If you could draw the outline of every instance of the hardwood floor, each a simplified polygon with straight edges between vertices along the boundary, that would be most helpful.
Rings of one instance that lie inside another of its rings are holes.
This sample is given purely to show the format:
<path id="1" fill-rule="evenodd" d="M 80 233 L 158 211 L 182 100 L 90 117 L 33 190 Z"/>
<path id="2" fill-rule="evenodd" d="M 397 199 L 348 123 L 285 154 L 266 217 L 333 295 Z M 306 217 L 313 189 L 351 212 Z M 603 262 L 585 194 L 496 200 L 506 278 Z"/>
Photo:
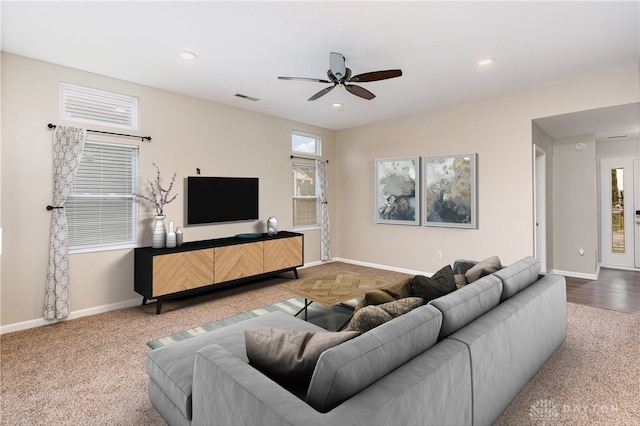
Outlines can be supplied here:
<path id="1" fill-rule="evenodd" d="M 613 310 L 631 313 L 636 313 L 640 312 L 640 272 L 602 268 L 596 281 L 566 277 L 567 289 L 567 301 L 573 303 Z"/>

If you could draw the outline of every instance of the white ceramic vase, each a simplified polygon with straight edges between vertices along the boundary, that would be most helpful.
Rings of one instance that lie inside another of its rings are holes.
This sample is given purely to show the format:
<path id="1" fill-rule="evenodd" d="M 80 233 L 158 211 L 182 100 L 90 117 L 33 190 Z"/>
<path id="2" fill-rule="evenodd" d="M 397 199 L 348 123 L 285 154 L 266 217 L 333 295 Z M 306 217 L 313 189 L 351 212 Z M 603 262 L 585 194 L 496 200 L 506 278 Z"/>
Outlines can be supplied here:
<path id="1" fill-rule="evenodd" d="M 166 236 L 166 247 L 168 248 L 172 248 L 176 247 L 176 234 L 174 231 L 174 222 L 170 220 L 169 225 L 169 230 Z"/>
<path id="2" fill-rule="evenodd" d="M 155 221 L 153 229 L 152 240 L 152 248 L 161 248 L 165 247 L 166 231 L 164 222 L 165 216 L 161 215 L 162 216 L 155 216 Z"/>

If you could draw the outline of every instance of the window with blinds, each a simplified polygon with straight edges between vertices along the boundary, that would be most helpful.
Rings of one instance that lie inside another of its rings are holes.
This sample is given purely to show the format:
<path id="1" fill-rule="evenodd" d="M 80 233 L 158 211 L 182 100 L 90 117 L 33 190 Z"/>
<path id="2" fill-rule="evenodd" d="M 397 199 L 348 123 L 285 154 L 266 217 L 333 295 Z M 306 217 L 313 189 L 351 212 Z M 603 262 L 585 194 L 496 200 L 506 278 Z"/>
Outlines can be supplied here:
<path id="1" fill-rule="evenodd" d="M 61 82 L 61 97 L 61 119 L 96 124 L 100 125 L 134 130 L 138 130 L 138 98 L 131 96 L 114 93 Z"/>
<path id="2" fill-rule="evenodd" d="M 138 146 L 114 144 L 86 141 L 78 171 L 65 207 L 68 225 L 70 251 L 79 252 L 131 247 L 137 246 L 137 204 L 133 195 L 137 190 L 138 162 Z"/>
<path id="3" fill-rule="evenodd" d="M 318 213 L 318 206 L 316 170 L 315 164 L 297 163 L 292 164 L 293 212 L 293 224 L 294 228 L 302 228 L 315 227 L 319 226 Z"/>

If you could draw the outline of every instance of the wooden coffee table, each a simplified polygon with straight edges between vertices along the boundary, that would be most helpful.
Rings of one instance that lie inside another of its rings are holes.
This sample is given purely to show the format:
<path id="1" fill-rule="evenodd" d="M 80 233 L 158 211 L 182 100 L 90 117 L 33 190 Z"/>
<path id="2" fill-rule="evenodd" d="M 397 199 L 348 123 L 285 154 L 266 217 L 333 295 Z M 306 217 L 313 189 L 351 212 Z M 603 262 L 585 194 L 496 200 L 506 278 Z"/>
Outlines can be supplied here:
<path id="1" fill-rule="evenodd" d="M 280 286 L 284 289 L 294 294 L 305 298 L 305 302 L 304 307 L 295 315 L 305 312 L 305 320 L 307 320 L 307 309 L 310 304 L 315 302 L 327 307 L 338 305 L 362 295 L 372 290 L 387 287 L 390 283 L 383 280 L 350 272 L 338 272 L 336 273 L 296 280 Z"/>

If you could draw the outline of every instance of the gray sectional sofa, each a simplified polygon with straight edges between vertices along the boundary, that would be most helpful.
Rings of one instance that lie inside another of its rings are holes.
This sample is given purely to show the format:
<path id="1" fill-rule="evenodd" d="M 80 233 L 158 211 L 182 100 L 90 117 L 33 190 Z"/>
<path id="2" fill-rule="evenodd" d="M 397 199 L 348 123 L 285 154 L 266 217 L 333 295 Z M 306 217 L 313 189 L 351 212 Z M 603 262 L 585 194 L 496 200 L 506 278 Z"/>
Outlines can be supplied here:
<path id="1" fill-rule="evenodd" d="M 564 278 L 556 275 L 539 275 L 539 261 L 529 257 L 426 304 L 324 352 L 320 355 L 308 387 L 294 391 L 287 389 L 249 365 L 244 342 L 244 329 L 266 327 L 296 330 L 323 331 L 319 327 L 281 312 L 269 313 L 168 346 L 152 350 L 147 357 L 150 401 L 170 425 L 246 425 L 250 424 L 319 425 L 487 425 L 493 423 L 566 338 L 566 291 Z"/>

